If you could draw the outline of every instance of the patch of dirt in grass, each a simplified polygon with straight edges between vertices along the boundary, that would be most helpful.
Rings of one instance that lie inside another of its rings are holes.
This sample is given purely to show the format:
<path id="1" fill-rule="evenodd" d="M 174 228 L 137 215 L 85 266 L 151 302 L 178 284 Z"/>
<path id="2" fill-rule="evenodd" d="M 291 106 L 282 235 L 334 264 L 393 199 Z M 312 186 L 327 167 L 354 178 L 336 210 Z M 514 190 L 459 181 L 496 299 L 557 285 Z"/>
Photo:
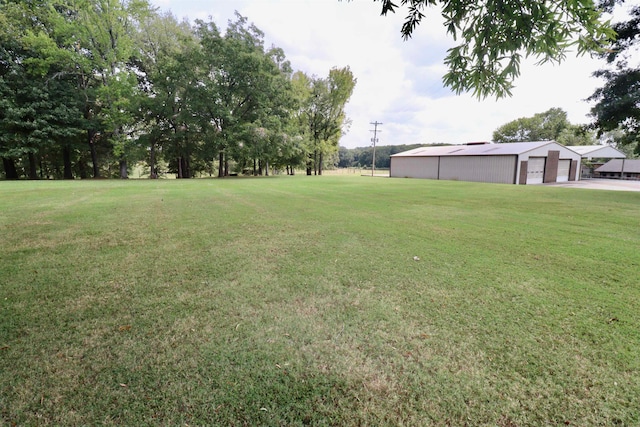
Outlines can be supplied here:
<path id="1" fill-rule="evenodd" d="M 297 315 L 302 316 L 306 318 L 312 317 L 316 317 L 318 315 L 319 311 L 316 305 L 307 301 L 305 301 L 300 298 L 296 298 L 294 302 L 295 311 Z"/>

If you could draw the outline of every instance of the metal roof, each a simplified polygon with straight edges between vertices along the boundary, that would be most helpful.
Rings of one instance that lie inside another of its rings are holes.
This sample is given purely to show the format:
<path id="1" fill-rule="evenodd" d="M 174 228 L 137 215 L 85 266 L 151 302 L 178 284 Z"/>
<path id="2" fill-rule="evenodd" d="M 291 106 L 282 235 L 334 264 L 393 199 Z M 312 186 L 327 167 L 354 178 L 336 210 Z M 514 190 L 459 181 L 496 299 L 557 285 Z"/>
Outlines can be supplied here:
<path id="1" fill-rule="evenodd" d="M 589 146 L 569 146 L 565 147 L 568 148 L 584 157 L 592 158 L 593 157 L 600 158 L 598 157 L 607 158 L 624 158 L 627 156 L 625 154 L 613 147 L 608 145 L 591 145 Z"/>
<path id="2" fill-rule="evenodd" d="M 493 155 L 519 155 L 549 144 L 560 145 L 553 141 L 538 141 L 534 142 L 506 143 L 495 144 L 440 146 L 422 147 L 392 155 L 391 157 L 428 157 L 451 156 L 470 156 Z"/>
<path id="3" fill-rule="evenodd" d="M 601 166 L 594 171 L 599 172 L 621 172 L 624 163 L 624 173 L 640 173 L 640 160 L 618 159 L 613 159 Z"/>

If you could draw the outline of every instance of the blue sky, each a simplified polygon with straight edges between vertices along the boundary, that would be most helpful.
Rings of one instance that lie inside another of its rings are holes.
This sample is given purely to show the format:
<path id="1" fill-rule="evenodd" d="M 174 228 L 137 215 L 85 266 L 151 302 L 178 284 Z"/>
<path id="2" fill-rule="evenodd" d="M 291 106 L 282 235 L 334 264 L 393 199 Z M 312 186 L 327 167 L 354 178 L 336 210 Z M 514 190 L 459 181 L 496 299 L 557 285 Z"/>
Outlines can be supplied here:
<path id="1" fill-rule="evenodd" d="M 468 94 L 456 95 L 442 85 L 442 77 L 446 71 L 443 61 L 446 50 L 455 43 L 447 35 L 436 9 L 432 10 L 410 40 L 404 41 L 399 33 L 405 13 L 402 9 L 394 15 L 380 16 L 380 3 L 368 0 L 210 0 L 151 0 L 153 4 L 181 19 L 211 19 L 222 28 L 233 17 L 235 9 L 265 33 L 266 44 L 282 48 L 295 70 L 322 77 L 326 76 L 331 68 L 349 66 L 357 79 L 355 90 L 346 110 L 352 124 L 340 144 L 349 148 L 369 146 L 372 135 L 370 121 L 382 122 L 379 145 L 426 143 L 463 143 L 471 141 L 490 141 L 494 130 L 501 125 L 517 118 L 531 116 L 555 107 L 564 108 L 573 124 L 588 123 L 589 104 L 585 101 L 601 83 L 590 74 L 604 65 L 603 61 L 589 56 L 577 57 L 570 52 L 563 64 L 535 66 L 533 59 L 524 63 L 512 97 L 496 101 L 492 98 L 479 101 Z"/>

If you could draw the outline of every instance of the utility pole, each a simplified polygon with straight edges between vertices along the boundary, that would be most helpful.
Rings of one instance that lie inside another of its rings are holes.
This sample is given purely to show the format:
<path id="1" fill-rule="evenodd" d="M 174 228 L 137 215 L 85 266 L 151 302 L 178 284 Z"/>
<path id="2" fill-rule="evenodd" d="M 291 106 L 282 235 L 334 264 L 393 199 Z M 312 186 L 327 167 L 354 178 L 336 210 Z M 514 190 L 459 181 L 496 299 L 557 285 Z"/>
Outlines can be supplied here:
<path id="1" fill-rule="evenodd" d="M 370 122 L 370 124 L 374 125 L 374 130 L 369 131 L 374 132 L 374 136 L 371 140 L 373 143 L 373 147 L 372 166 L 372 170 L 371 175 L 374 176 L 375 166 L 375 154 L 376 142 L 378 141 L 377 137 L 377 133 L 383 131 L 378 131 L 377 129 L 378 125 L 382 125 L 383 123 L 375 121 L 376 122 Z"/>

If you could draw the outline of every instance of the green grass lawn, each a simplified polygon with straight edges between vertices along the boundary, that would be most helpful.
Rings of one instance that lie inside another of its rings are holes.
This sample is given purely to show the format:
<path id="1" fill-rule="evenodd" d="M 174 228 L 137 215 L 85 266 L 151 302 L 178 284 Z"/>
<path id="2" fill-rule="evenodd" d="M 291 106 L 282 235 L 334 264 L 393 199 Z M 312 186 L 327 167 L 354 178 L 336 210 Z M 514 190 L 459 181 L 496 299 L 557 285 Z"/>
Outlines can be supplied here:
<path id="1" fill-rule="evenodd" d="M 255 179 L 130 181 L 0 182 L 0 425 L 396 425 L 425 426 L 640 425 L 640 193 L 352 176 L 311 177 L 301 176 Z"/>

